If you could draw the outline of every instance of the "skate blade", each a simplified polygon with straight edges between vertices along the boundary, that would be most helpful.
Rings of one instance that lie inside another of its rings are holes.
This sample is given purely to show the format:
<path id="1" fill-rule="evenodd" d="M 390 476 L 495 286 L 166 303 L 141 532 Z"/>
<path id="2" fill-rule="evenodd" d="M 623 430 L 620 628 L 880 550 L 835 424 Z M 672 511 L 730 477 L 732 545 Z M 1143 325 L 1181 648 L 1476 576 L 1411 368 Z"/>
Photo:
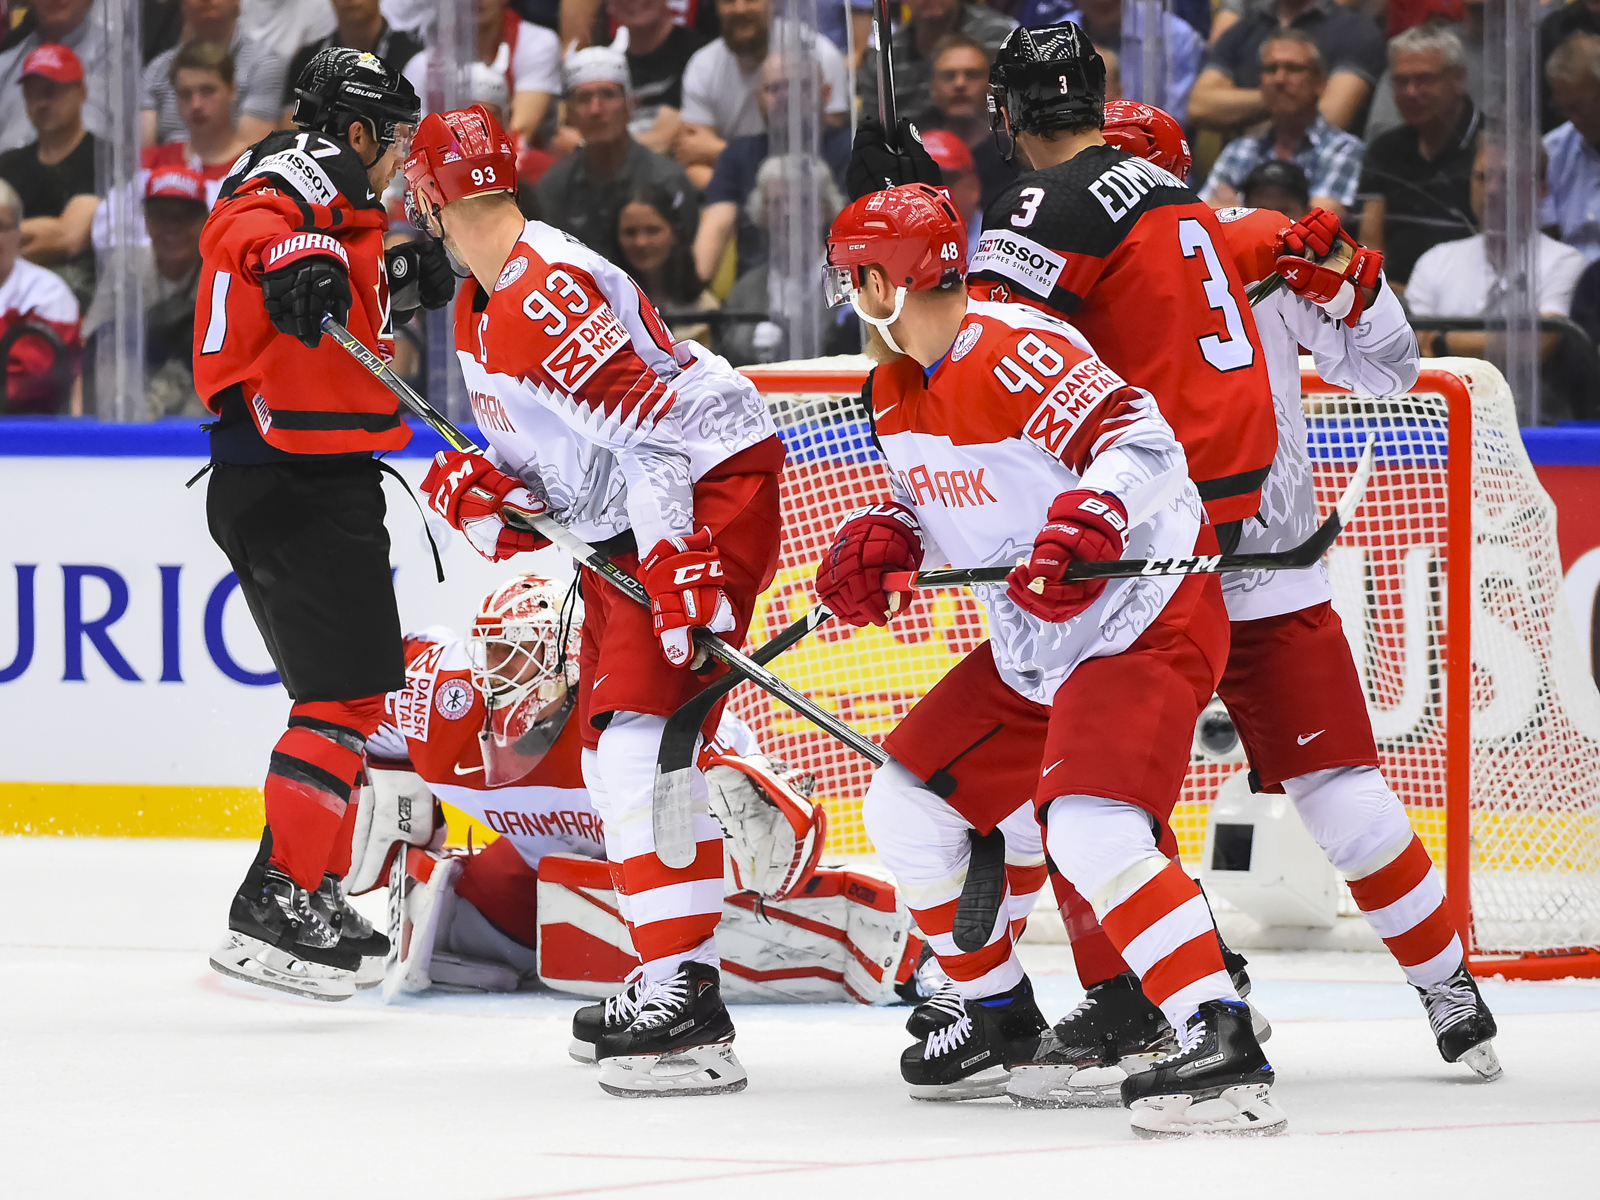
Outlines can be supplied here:
<path id="1" fill-rule="evenodd" d="M 1462 1053 L 1456 1060 L 1468 1066 L 1478 1078 L 1486 1082 L 1491 1082 L 1497 1079 L 1504 1073 L 1491 1040 L 1486 1040 Z"/>
<path id="2" fill-rule="evenodd" d="M 1129 1076 L 1149 1069 L 1161 1054 L 1127 1055 L 1115 1066 L 1074 1067 L 1066 1065 L 1031 1064 L 1014 1067 L 1006 1094 L 1018 1107 L 1048 1109 L 1122 1107 L 1121 1084 Z"/>
<path id="3" fill-rule="evenodd" d="M 1002 1066 L 989 1068 L 952 1083 L 935 1085 L 908 1085 L 911 1097 L 917 1100 L 937 1102 L 961 1101 L 1002 1096 L 1007 1095 L 1007 1086 L 1011 1076 L 1010 1070 Z"/>
<path id="4" fill-rule="evenodd" d="M 225 943 L 211 954 L 209 961 L 213 969 L 229 977 L 260 986 L 319 1001 L 336 1002 L 351 998 L 355 993 L 354 973 L 304 961 L 247 935 L 231 931 Z"/>
<path id="5" fill-rule="evenodd" d="M 596 1045 L 575 1037 L 570 1040 L 568 1049 L 569 1057 L 575 1061 L 587 1065 L 594 1065 L 597 1060 Z"/>
<path id="6" fill-rule="evenodd" d="M 601 1064 L 599 1086 L 610 1095 L 625 1098 L 719 1095 L 743 1091 L 748 1083 L 747 1073 L 735 1055 L 730 1042 L 689 1048 L 665 1055 L 641 1055 L 606 1058 Z"/>
<path id="7" fill-rule="evenodd" d="M 1270 1136 L 1285 1132 L 1288 1118 L 1270 1100 L 1270 1084 L 1247 1084 L 1224 1089 L 1218 1096 L 1203 1099 L 1183 1094 L 1147 1097 L 1133 1102 L 1130 1124 L 1136 1136 L 1149 1139 L 1175 1138 L 1199 1136 Z"/>
<path id="8" fill-rule="evenodd" d="M 360 967 L 355 974 L 354 987 L 358 990 L 366 990 L 380 985 L 384 978 L 385 958 L 368 956 L 362 958 Z"/>

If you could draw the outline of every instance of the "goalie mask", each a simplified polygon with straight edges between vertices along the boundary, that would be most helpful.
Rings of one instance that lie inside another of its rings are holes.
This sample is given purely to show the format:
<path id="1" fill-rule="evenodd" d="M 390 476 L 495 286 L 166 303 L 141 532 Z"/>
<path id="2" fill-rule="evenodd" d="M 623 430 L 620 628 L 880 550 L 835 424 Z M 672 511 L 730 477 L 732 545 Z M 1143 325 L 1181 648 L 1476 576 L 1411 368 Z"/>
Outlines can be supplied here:
<path id="1" fill-rule="evenodd" d="M 537 575 L 525 574 L 513 578 L 485 598 L 467 638 L 466 650 L 473 681 L 483 698 L 486 710 L 485 728 L 480 734 L 486 784 L 497 787 L 521 779 L 536 767 L 560 735 L 575 706 L 581 616 L 575 612 L 576 592 Z"/>

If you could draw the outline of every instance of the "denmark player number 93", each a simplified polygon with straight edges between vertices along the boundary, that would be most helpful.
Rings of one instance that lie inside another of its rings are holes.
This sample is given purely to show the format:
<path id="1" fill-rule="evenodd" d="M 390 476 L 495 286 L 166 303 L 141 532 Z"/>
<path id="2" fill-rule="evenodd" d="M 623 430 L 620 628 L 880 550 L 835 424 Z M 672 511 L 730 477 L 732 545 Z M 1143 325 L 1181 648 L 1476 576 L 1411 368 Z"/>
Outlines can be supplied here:
<path id="1" fill-rule="evenodd" d="M 1207 273 L 1202 285 L 1208 306 L 1223 313 L 1228 336 L 1210 334 L 1198 339 L 1198 345 L 1206 361 L 1220 372 L 1228 372 L 1250 366 L 1254 359 L 1254 348 L 1246 333 L 1240 309 L 1230 290 L 1228 280 L 1209 233 L 1199 221 L 1191 218 L 1180 220 L 1178 226 L 1181 252 L 1186 259 L 1194 257 L 1197 252 L 1203 257 Z"/>

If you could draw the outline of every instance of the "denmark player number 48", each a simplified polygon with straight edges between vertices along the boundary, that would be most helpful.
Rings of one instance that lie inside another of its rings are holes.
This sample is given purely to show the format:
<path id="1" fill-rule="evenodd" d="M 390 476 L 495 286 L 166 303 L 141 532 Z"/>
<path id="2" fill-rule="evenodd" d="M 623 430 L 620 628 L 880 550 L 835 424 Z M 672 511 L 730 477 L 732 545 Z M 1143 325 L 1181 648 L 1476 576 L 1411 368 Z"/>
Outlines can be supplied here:
<path id="1" fill-rule="evenodd" d="M 1193 258 L 1197 252 L 1203 257 L 1207 274 L 1202 284 L 1208 307 L 1223 313 L 1228 336 L 1210 334 L 1198 339 L 1198 345 L 1206 361 L 1220 372 L 1227 372 L 1250 366 L 1254 359 L 1254 348 L 1246 333 L 1240 309 L 1230 290 L 1227 277 L 1208 232 L 1197 219 L 1181 219 L 1178 226 L 1181 252 L 1185 258 Z"/>

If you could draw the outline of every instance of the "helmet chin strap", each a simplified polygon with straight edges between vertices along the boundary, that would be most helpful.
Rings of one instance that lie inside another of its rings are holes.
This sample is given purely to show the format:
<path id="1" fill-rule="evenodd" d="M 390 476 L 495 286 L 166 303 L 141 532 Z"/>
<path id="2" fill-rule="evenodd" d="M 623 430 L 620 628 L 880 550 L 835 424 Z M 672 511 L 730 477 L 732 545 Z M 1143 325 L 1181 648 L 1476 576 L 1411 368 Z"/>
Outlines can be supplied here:
<path id="1" fill-rule="evenodd" d="M 907 288 L 903 286 L 896 289 L 896 298 L 893 310 L 887 318 L 875 318 L 864 312 L 859 303 L 859 292 L 851 297 L 851 304 L 859 318 L 877 329 L 887 345 L 894 353 L 904 355 L 908 353 L 896 343 L 889 330 L 889 326 L 896 322 L 900 317 L 907 294 Z"/>

